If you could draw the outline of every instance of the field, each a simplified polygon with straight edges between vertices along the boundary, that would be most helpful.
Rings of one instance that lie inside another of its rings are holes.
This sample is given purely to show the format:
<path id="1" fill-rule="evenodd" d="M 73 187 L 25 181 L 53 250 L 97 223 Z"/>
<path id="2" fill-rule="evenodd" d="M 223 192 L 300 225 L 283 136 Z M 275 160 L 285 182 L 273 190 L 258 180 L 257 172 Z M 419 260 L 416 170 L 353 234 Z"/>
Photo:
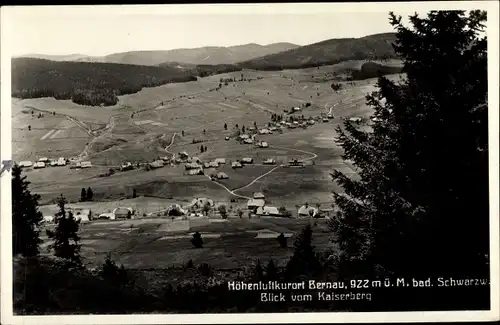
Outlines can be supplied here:
<path id="1" fill-rule="evenodd" d="M 79 233 L 82 245 L 82 254 L 85 264 L 91 267 L 95 267 L 102 263 L 108 253 L 119 263 L 128 268 L 136 269 L 162 268 L 185 265 L 191 259 L 195 265 L 207 263 L 213 267 L 226 269 L 243 267 L 259 259 L 263 262 L 273 259 L 279 265 L 283 265 L 293 253 L 293 242 L 296 236 L 310 220 L 298 219 L 276 219 L 271 218 L 249 219 L 241 219 L 234 217 L 226 220 L 218 219 L 203 219 L 196 220 L 144 219 L 121 221 L 99 221 L 82 225 Z M 313 224 L 314 238 L 314 245 L 321 251 L 332 248 L 329 240 L 330 234 L 325 220 L 318 220 Z M 197 231 L 201 232 L 204 244 L 203 248 L 199 249 L 194 248 L 190 241 L 192 233 Z M 276 236 L 283 232 L 288 239 L 288 248 L 280 248 Z M 45 242 L 42 246 L 47 247 L 50 243 L 44 238 Z"/>

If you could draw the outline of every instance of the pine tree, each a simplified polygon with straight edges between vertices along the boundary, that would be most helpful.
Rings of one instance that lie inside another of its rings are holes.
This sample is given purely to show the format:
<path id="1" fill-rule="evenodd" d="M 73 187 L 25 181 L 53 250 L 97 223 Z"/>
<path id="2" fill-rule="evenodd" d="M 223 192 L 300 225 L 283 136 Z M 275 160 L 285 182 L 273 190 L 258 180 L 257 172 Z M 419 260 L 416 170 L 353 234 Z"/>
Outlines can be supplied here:
<path id="1" fill-rule="evenodd" d="M 135 188 L 133 188 L 133 192 L 132 197 L 135 198 L 137 197 L 137 193 Z"/>
<path id="2" fill-rule="evenodd" d="M 38 255 L 39 251 L 39 244 L 42 242 L 39 237 L 39 225 L 43 218 L 42 214 L 38 210 L 38 203 L 40 196 L 36 194 L 32 194 L 28 189 L 30 182 L 26 180 L 26 176 L 22 176 L 22 169 L 17 164 L 12 167 L 12 235 L 13 255 L 34 256 Z"/>
<path id="3" fill-rule="evenodd" d="M 394 50 L 403 60 L 406 79 L 396 83 L 384 77 L 378 78 L 378 90 L 367 97 L 367 103 L 375 109 L 372 131 L 363 131 L 345 121 L 343 129 L 337 127 L 338 142 L 344 150 L 344 158 L 353 161 L 361 180 L 352 180 L 337 170 L 333 172 L 333 179 L 344 188 L 346 194 L 334 194 L 335 201 L 340 210 L 332 224 L 334 239 L 343 253 L 337 262 L 340 276 L 368 275 L 429 276 L 489 276 L 487 255 L 489 251 L 487 70 L 487 38 L 479 35 L 486 20 L 486 12 L 472 11 L 467 15 L 462 11 L 432 11 L 424 19 L 415 15 L 410 17 L 413 30 L 403 26 L 400 17 L 390 14 L 391 23 L 397 31 Z"/>
<path id="4" fill-rule="evenodd" d="M 224 129 L 227 130 L 227 123 L 224 124 Z"/>
<path id="5" fill-rule="evenodd" d="M 262 267 L 259 258 L 257 261 L 256 267 L 255 265 L 254 275 L 253 275 L 255 280 L 258 281 L 260 281 L 264 279 L 264 275 Z"/>
<path id="6" fill-rule="evenodd" d="M 198 232 L 197 232 L 193 234 L 191 241 L 193 245 L 197 248 L 202 248 L 203 246 L 203 242 L 201 234 Z"/>
<path id="7" fill-rule="evenodd" d="M 87 200 L 87 194 L 85 188 L 82 188 L 81 191 L 81 197 L 80 201 L 84 202 L 85 201 Z"/>
<path id="8" fill-rule="evenodd" d="M 80 253 L 80 243 L 79 245 L 80 237 L 78 236 L 79 224 L 79 219 L 77 222 L 72 213 L 67 211 L 65 206 L 67 202 L 62 193 L 57 200 L 57 204 L 59 208 L 59 212 L 55 216 L 56 227 L 54 231 L 47 230 L 47 236 L 55 241 L 49 247 L 54 250 L 54 254 L 55 256 L 66 260 L 78 266 L 81 266 Z"/>
<path id="9" fill-rule="evenodd" d="M 88 186 L 86 200 L 88 201 L 92 201 L 93 199 L 93 192 L 91 188 L 89 187 Z"/>
<path id="10" fill-rule="evenodd" d="M 297 237 L 297 238 L 294 244 L 294 254 L 289 261 L 286 268 L 287 276 L 290 278 L 301 276 L 314 276 L 320 269 L 320 262 L 314 250 L 314 246 L 312 244 L 312 228 L 310 224 L 308 224 Z"/>
<path id="11" fill-rule="evenodd" d="M 270 259 L 266 267 L 265 276 L 266 280 L 270 281 L 277 280 L 279 276 L 278 271 L 272 259 Z"/>

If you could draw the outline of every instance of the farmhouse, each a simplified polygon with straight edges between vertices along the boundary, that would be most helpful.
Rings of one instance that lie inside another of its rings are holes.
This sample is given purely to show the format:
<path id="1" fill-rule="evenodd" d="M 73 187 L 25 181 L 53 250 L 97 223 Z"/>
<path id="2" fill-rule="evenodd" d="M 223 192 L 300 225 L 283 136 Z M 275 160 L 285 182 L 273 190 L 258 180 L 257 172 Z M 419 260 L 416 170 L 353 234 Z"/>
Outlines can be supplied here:
<path id="1" fill-rule="evenodd" d="M 90 209 L 73 209 L 73 214 L 76 220 L 78 221 L 78 220 L 82 223 L 89 222 L 91 218 L 91 213 Z"/>
<path id="2" fill-rule="evenodd" d="M 272 132 L 268 129 L 260 129 L 259 132 L 259 134 L 271 134 Z"/>
<path id="3" fill-rule="evenodd" d="M 265 160 L 264 159 L 263 164 L 268 165 L 272 165 L 276 164 L 276 161 L 273 159 L 269 158 Z"/>
<path id="4" fill-rule="evenodd" d="M 185 169 L 188 170 L 196 169 L 200 169 L 202 166 L 195 162 L 191 163 L 186 163 L 185 165 Z"/>
<path id="5" fill-rule="evenodd" d="M 270 206 L 264 206 L 262 207 L 258 207 L 256 213 L 257 215 L 266 216 L 279 216 L 281 215 L 278 209 L 278 208 Z"/>
<path id="6" fill-rule="evenodd" d="M 232 163 L 232 168 L 241 168 L 244 166 L 239 162 L 237 161 Z"/>
<path id="7" fill-rule="evenodd" d="M 167 156 L 162 157 L 161 158 L 164 162 L 168 162 L 167 163 L 171 161 L 171 158 Z"/>
<path id="8" fill-rule="evenodd" d="M 223 172 L 218 172 L 220 173 L 216 173 L 218 174 L 216 175 L 218 179 L 228 179 L 228 175 L 227 174 Z"/>
<path id="9" fill-rule="evenodd" d="M 159 168 L 164 167 L 164 163 L 163 160 L 157 160 L 150 163 L 150 167 L 153 168 Z"/>
<path id="10" fill-rule="evenodd" d="M 25 167 L 32 167 L 33 165 L 34 164 L 30 161 L 22 161 L 20 162 L 19 162 L 18 166 L 22 168 Z"/>
<path id="11" fill-rule="evenodd" d="M 316 122 L 312 119 L 310 119 L 307 123 L 310 125 L 314 125 L 315 123 Z"/>
<path id="12" fill-rule="evenodd" d="M 249 139 L 251 137 L 247 134 L 241 134 L 238 138 L 241 140 Z"/>
<path id="13" fill-rule="evenodd" d="M 294 112 L 301 111 L 301 108 L 299 107 L 294 107 L 293 110 Z"/>
<path id="14" fill-rule="evenodd" d="M 81 166 L 79 167 L 84 168 L 90 168 L 92 166 L 90 161 L 84 161 L 86 162 L 81 162 Z"/>
<path id="15" fill-rule="evenodd" d="M 304 167 L 304 163 L 300 161 L 296 160 L 298 159 L 294 159 L 287 164 L 291 167 Z"/>
<path id="16" fill-rule="evenodd" d="M 134 213 L 134 211 L 132 208 L 126 207 L 118 207 L 113 210 L 113 212 L 112 212 L 116 219 L 124 218 L 126 219 L 131 218 Z"/>
<path id="17" fill-rule="evenodd" d="M 253 158 L 247 157 L 244 158 L 240 161 L 244 164 L 252 164 L 253 162 Z"/>
<path id="18" fill-rule="evenodd" d="M 47 223 L 51 223 L 54 222 L 54 216 L 43 216 L 43 220 L 42 221 Z"/>
<path id="19" fill-rule="evenodd" d="M 322 121 L 323 123 L 327 123 L 330 121 L 326 118 L 323 118 Z"/>
<path id="20" fill-rule="evenodd" d="M 263 141 L 259 143 L 259 147 L 262 148 L 268 148 L 269 146 L 267 142 Z"/>
<path id="21" fill-rule="evenodd" d="M 306 203 L 305 205 L 301 206 L 298 210 L 298 216 L 301 217 L 315 217 L 318 213 L 318 209 L 310 206 Z"/>
<path id="22" fill-rule="evenodd" d="M 126 162 L 122 164 L 121 167 L 122 170 L 128 170 L 133 168 L 131 163 L 130 162 Z"/>
<path id="23" fill-rule="evenodd" d="M 54 167 L 57 166 L 57 161 L 53 160 L 50 161 L 50 166 Z"/>
<path id="24" fill-rule="evenodd" d="M 219 167 L 219 164 L 215 161 L 211 161 L 213 162 L 209 162 L 209 166 L 212 168 L 216 168 Z"/>
<path id="25" fill-rule="evenodd" d="M 205 168 L 210 168 L 210 163 L 206 162 L 203 164 L 204 169 Z"/>
<path id="26" fill-rule="evenodd" d="M 185 151 L 184 152 L 180 152 L 178 155 L 180 159 L 187 159 L 189 156 Z"/>
<path id="27" fill-rule="evenodd" d="M 77 162 L 73 163 L 70 167 L 70 169 L 81 168 L 81 164 L 80 162 Z"/>
<path id="28" fill-rule="evenodd" d="M 333 114 L 329 113 L 327 114 L 327 118 L 332 119 L 333 119 Z"/>
<path id="29" fill-rule="evenodd" d="M 45 168 L 45 163 L 43 162 L 38 161 L 40 162 L 36 162 L 33 167 L 36 169 L 41 168 Z"/>
<path id="30" fill-rule="evenodd" d="M 219 164 L 224 164 L 226 163 L 226 159 L 224 158 L 218 158 L 214 160 L 216 161 L 214 162 L 217 162 Z"/>
<path id="31" fill-rule="evenodd" d="M 200 158 L 196 157 L 193 157 L 192 160 L 192 162 L 200 164 L 201 162 Z"/>
<path id="32" fill-rule="evenodd" d="M 115 220 L 116 218 L 114 214 L 110 212 L 106 213 L 103 213 L 98 216 L 98 219 L 102 219 Z"/>
<path id="33" fill-rule="evenodd" d="M 253 198 L 256 199 L 265 199 L 265 195 L 263 193 L 259 192 L 255 192 L 254 194 L 253 192 Z"/>
<path id="34" fill-rule="evenodd" d="M 57 161 L 57 166 L 65 166 L 66 164 L 66 159 L 63 157 L 59 157 Z"/>
<path id="35" fill-rule="evenodd" d="M 167 214 L 170 216 L 180 216 L 185 215 L 187 211 L 186 211 L 178 204 L 172 204 L 167 210 Z"/>
<path id="36" fill-rule="evenodd" d="M 196 169 L 190 169 L 187 171 L 187 175 L 193 176 L 196 175 L 202 175 L 204 174 L 202 169 L 200 168 Z"/>
<path id="37" fill-rule="evenodd" d="M 192 207 L 196 209 L 201 209 L 208 201 L 208 204 L 212 207 L 215 205 L 213 200 L 206 198 L 194 198 L 188 206 Z"/>
<path id="38" fill-rule="evenodd" d="M 253 139 L 245 139 L 243 142 L 246 144 L 252 144 L 253 143 Z"/>
<path id="39" fill-rule="evenodd" d="M 265 206 L 265 200 L 261 199 L 250 199 L 247 203 L 247 208 L 250 209 L 257 209 L 257 208 Z"/>
<path id="40" fill-rule="evenodd" d="M 41 158 L 37 161 L 42 162 L 46 163 L 50 161 L 49 160 L 47 157 L 43 157 Z"/>
<path id="41" fill-rule="evenodd" d="M 360 123 L 362 119 L 359 117 L 353 117 L 349 118 L 349 121 L 352 122 L 356 123 Z"/>

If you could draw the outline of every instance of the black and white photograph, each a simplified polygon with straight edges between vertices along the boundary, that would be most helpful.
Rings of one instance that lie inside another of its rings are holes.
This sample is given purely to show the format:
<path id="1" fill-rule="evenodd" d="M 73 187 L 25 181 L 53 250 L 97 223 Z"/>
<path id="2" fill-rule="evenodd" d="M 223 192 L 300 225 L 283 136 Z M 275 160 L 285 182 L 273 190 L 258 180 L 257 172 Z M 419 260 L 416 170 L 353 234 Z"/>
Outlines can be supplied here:
<path id="1" fill-rule="evenodd" d="M 499 204 L 498 2 L 492 1 L 458 2 L 146 5 L 1 7 L 2 80 L 1 125 L 1 283 L 3 324 L 219 323 L 395 321 L 494 320 L 499 318 Z"/>

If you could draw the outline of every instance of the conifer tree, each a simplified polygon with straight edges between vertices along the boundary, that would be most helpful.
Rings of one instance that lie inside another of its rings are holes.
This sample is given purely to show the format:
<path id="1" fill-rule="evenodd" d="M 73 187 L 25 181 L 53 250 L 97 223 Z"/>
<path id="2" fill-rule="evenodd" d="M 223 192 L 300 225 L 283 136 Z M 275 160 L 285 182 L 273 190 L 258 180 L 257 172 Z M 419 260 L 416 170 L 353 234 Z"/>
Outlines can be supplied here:
<path id="1" fill-rule="evenodd" d="M 297 237 L 297 238 L 294 244 L 294 254 L 289 261 L 286 268 L 287 276 L 291 278 L 299 276 L 314 276 L 320 269 L 320 263 L 312 244 L 312 228 L 310 224 L 308 224 Z"/>
<path id="2" fill-rule="evenodd" d="M 275 265 L 272 259 L 270 259 L 266 267 L 265 274 L 266 280 L 270 281 L 277 280 L 278 278 L 278 270 Z"/>
<path id="3" fill-rule="evenodd" d="M 34 256 L 38 255 L 39 251 L 39 245 L 41 241 L 39 237 L 39 225 L 43 218 L 42 214 L 38 210 L 38 203 L 40 196 L 36 194 L 32 194 L 28 188 L 30 182 L 26 180 L 26 176 L 22 176 L 22 168 L 15 164 L 12 169 L 12 235 L 13 255 Z"/>
<path id="4" fill-rule="evenodd" d="M 361 130 L 346 120 L 343 128 L 337 128 L 338 142 L 344 150 L 344 158 L 353 162 L 360 176 L 360 180 L 352 180 L 337 170 L 333 172 L 333 179 L 344 188 L 345 194 L 334 193 L 335 202 L 340 211 L 332 223 L 333 238 L 342 253 L 337 262 L 340 276 L 351 278 L 357 275 L 431 276 L 437 274 L 441 276 L 463 275 L 489 276 L 487 255 L 489 251 L 487 71 L 487 38 L 481 34 L 486 17 L 486 12 L 472 11 L 466 15 L 463 11 L 431 11 L 424 19 L 416 15 L 410 17 L 411 28 L 404 27 L 400 18 L 390 13 L 390 23 L 396 30 L 395 52 L 403 61 L 404 79 L 396 82 L 384 77 L 378 79 L 378 90 L 367 97 L 367 103 L 374 108 L 375 119 L 370 130 Z"/>
<path id="5" fill-rule="evenodd" d="M 49 247 L 54 250 L 54 254 L 55 256 L 66 260 L 78 266 L 81 266 L 80 251 L 80 238 L 78 234 L 79 226 L 79 220 L 76 220 L 71 212 L 66 210 L 65 206 L 67 202 L 61 193 L 57 200 L 57 204 L 59 208 L 59 212 L 55 216 L 55 220 L 56 226 L 54 231 L 47 230 L 47 236 L 55 241 Z"/>
<path id="6" fill-rule="evenodd" d="M 87 200 L 87 194 L 85 188 L 82 188 L 81 191 L 81 197 L 80 201 L 84 202 L 85 201 Z"/>
<path id="7" fill-rule="evenodd" d="M 88 201 L 92 201 L 93 199 L 93 192 L 91 188 L 89 187 L 88 186 L 86 200 Z"/>

